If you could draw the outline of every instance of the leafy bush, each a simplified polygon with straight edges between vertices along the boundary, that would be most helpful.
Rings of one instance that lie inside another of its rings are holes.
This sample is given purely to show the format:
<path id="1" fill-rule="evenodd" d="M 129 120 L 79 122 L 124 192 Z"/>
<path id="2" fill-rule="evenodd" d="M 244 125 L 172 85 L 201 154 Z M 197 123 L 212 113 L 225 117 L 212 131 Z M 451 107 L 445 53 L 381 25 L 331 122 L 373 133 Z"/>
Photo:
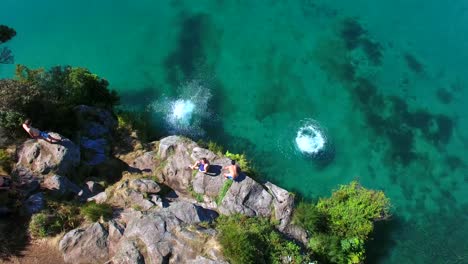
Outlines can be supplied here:
<path id="1" fill-rule="evenodd" d="M 25 117 L 31 117 L 35 126 L 45 130 L 52 130 L 57 131 L 69 137 L 73 136 L 74 131 L 76 131 L 77 123 L 73 110 L 75 106 L 82 104 L 107 108 L 111 108 L 118 103 L 119 98 L 115 91 L 109 90 L 107 81 L 88 71 L 87 69 L 67 66 L 63 67 L 54 67 L 47 71 L 43 69 L 30 69 L 22 65 L 17 65 L 16 74 L 16 80 L 2 80 L 0 83 L 0 126 L 4 128 L 14 136 L 21 128 L 21 124 Z"/>
<path id="2" fill-rule="evenodd" d="M 320 211 L 318 209 L 315 205 L 311 203 L 301 202 L 295 207 L 292 221 L 293 223 L 302 227 L 310 232 L 314 233 L 319 232 L 323 232 L 327 231 L 328 226 L 328 222 L 327 215 Z"/>
<path id="3" fill-rule="evenodd" d="M 49 101 L 55 104 L 69 106 L 74 106 L 82 104 L 109 108 L 117 104 L 119 100 L 117 93 L 108 89 L 108 82 L 84 68 L 67 66 L 56 66 L 47 71 L 42 69 L 32 70 L 23 65 L 17 65 L 16 72 L 16 76 L 21 82 L 37 84 Z"/>
<path id="4" fill-rule="evenodd" d="M 47 207 L 41 212 L 32 216 L 29 226 L 29 230 L 30 234 L 34 237 L 43 237 L 55 235 L 61 232 L 65 232 L 75 228 L 79 226 L 83 219 L 79 213 L 79 208 L 75 205 L 71 203 L 52 201 L 48 200 L 47 203 Z"/>
<path id="5" fill-rule="evenodd" d="M 367 239 L 368 234 L 373 231 L 373 221 L 384 219 L 389 217 L 389 200 L 382 191 L 368 190 L 359 185 L 358 181 L 354 181 L 349 184 L 340 186 L 338 190 L 334 191 L 330 198 L 320 199 L 316 207 L 322 212 L 329 215 L 331 232 L 345 238 L 356 237 L 360 239 Z"/>
<path id="6" fill-rule="evenodd" d="M 5 171 L 6 173 L 10 173 L 12 160 L 10 155 L 9 154 L 6 150 L 0 149 L 0 171 Z"/>
<path id="7" fill-rule="evenodd" d="M 284 260 L 289 259 L 291 263 L 303 263 L 307 261 L 308 257 L 301 254 L 300 249 L 294 242 L 284 239 L 281 235 L 267 219 L 258 217 L 249 217 L 237 214 L 230 216 L 220 216 L 217 220 L 217 225 L 216 227 L 219 232 L 219 241 L 223 249 L 224 256 L 233 264 L 240 263 L 246 264 L 251 263 L 283 263 Z"/>
<path id="8" fill-rule="evenodd" d="M 0 25 L 0 44 L 4 43 L 8 41 L 13 38 L 16 34 L 16 31 L 12 28 L 9 27 L 5 25 Z"/>
<path id="9" fill-rule="evenodd" d="M 5 131 L 7 135 L 15 134 L 21 130 L 21 124 L 24 118 L 29 115 L 34 113 L 37 109 L 37 107 L 40 103 L 41 97 L 39 88 L 35 85 L 12 80 L 3 79 L 5 80 L 0 80 L 0 125 Z"/>
<path id="10" fill-rule="evenodd" d="M 145 111 L 136 111 L 124 109 L 118 109 L 117 112 L 118 126 L 118 130 L 122 133 L 129 134 L 133 131 L 136 131 L 138 138 L 143 141 L 147 141 L 151 136 L 151 131 L 152 129 L 149 120 L 150 120 L 149 113 Z"/>
<path id="11" fill-rule="evenodd" d="M 107 204 L 97 204 L 94 202 L 90 202 L 86 204 L 81 208 L 81 214 L 89 221 L 94 222 L 98 221 L 101 217 L 105 220 L 111 218 L 113 211 L 111 206 Z"/>
<path id="12" fill-rule="evenodd" d="M 201 139 L 197 141 L 197 144 L 201 147 L 209 150 L 219 156 L 222 156 L 224 152 L 224 147 L 215 142 L 210 140 L 210 141 L 207 142 Z"/>
<path id="13" fill-rule="evenodd" d="M 49 229 L 48 227 L 50 224 L 49 216 L 45 213 L 41 212 L 40 213 L 34 214 L 31 218 L 31 220 L 29 226 L 29 230 L 30 234 L 34 237 L 45 237 L 49 235 Z"/>
<path id="14" fill-rule="evenodd" d="M 313 234 L 309 242 L 310 249 L 324 260 L 333 263 L 362 263 L 365 258 L 365 251 L 364 244 L 369 234 L 373 229 L 373 221 L 385 219 L 389 216 L 389 199 L 380 191 L 368 190 L 360 186 L 358 182 L 354 181 L 349 184 L 340 186 L 338 190 L 334 191 L 331 197 L 320 199 L 316 205 L 304 203 L 299 204 L 294 213 L 293 217 L 293 221 Z"/>

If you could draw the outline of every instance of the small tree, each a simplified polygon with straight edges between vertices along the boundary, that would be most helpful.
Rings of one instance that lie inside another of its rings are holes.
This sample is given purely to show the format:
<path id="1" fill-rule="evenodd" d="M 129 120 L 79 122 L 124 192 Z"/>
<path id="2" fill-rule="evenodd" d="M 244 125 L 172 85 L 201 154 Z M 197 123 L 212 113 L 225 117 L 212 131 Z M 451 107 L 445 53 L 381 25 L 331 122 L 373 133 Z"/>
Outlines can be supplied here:
<path id="1" fill-rule="evenodd" d="M 2 44 L 10 40 L 16 35 L 16 31 L 14 29 L 4 25 L 0 25 L 0 44 Z M 6 47 L 2 47 L 4 48 L 0 48 L 0 64 L 11 64 L 14 62 L 14 58 L 10 49 Z"/>
<path id="2" fill-rule="evenodd" d="M 296 209 L 293 216 L 294 223 L 303 227 L 311 233 L 311 238 L 309 242 L 309 246 L 313 252 L 328 262 L 335 263 L 362 263 L 365 258 L 365 252 L 364 243 L 373 229 L 373 225 L 374 221 L 382 220 L 389 217 L 389 209 L 390 205 L 389 200 L 382 191 L 369 190 L 362 187 L 356 180 L 347 185 L 343 185 L 337 190 L 335 190 L 330 198 L 321 198 L 316 205 L 309 203 L 301 203 Z"/>
<path id="3" fill-rule="evenodd" d="M 5 25 L 0 25 L 0 44 L 2 44 L 10 40 L 16 35 L 16 31 L 12 28 L 9 27 Z"/>

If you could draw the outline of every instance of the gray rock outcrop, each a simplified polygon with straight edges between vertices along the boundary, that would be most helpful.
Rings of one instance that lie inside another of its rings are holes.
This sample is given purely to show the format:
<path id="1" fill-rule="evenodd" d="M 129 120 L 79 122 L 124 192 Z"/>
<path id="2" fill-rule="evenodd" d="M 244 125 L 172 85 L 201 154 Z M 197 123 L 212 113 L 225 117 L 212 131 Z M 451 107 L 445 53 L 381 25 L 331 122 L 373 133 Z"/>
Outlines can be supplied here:
<path id="1" fill-rule="evenodd" d="M 58 175 L 53 175 L 51 176 L 47 176 L 44 181 L 42 185 L 43 188 L 49 190 L 51 194 L 57 197 L 69 197 L 69 196 L 78 194 L 80 192 L 80 188 L 73 183 L 65 177 Z"/>
<path id="2" fill-rule="evenodd" d="M 113 132 L 117 126 L 117 121 L 113 114 L 109 110 L 83 105 L 80 105 L 74 108 L 74 110 L 77 116 L 79 124 L 79 140 L 82 153 L 82 160 L 87 164 L 93 166 L 101 164 L 107 160 L 111 152 L 111 145 Z"/>
<path id="3" fill-rule="evenodd" d="M 80 150 L 73 142 L 55 133 L 51 133 L 49 134 L 55 137 L 62 138 L 61 142 L 53 144 L 41 139 L 34 140 L 34 139 L 27 140 L 20 148 L 18 152 L 18 162 L 15 169 L 16 171 L 20 171 L 24 174 L 28 171 L 38 176 L 50 173 L 54 173 L 67 176 L 80 164 Z"/>
<path id="4" fill-rule="evenodd" d="M 261 184 L 257 182 L 248 176 L 242 173 L 229 189 L 219 205 L 213 204 L 218 197 L 221 189 L 226 181 L 223 176 L 222 167 L 230 164 L 230 160 L 226 158 L 218 156 L 209 150 L 201 148 L 194 142 L 186 138 L 175 136 L 170 136 L 160 140 L 158 155 L 165 160 L 165 166 L 161 169 L 161 173 L 159 176 L 163 182 L 175 190 L 179 195 L 191 196 L 190 190 L 197 194 L 203 195 L 204 205 L 217 210 L 222 214 L 231 215 L 229 214 L 240 213 L 249 216 L 254 216 L 273 217 L 280 222 L 279 229 L 282 230 L 289 224 L 292 212 L 294 197 L 287 191 L 271 183 Z M 203 157 L 209 159 L 211 164 L 208 174 L 187 170 L 187 166 Z M 192 202 L 197 202 L 194 198 Z"/>
<path id="5" fill-rule="evenodd" d="M 59 249 L 62 253 L 66 263 L 82 264 L 95 263 L 104 263 L 109 260 L 108 243 L 107 239 L 108 237 L 108 233 L 100 223 L 95 223 L 87 227 L 75 229 L 67 233 L 60 242 Z"/>

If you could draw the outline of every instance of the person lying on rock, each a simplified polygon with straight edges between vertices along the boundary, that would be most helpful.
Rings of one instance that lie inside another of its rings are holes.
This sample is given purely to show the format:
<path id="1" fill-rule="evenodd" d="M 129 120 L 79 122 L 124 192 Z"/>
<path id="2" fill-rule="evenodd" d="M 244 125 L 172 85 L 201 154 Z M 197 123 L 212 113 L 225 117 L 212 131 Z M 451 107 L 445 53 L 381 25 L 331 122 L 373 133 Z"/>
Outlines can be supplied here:
<path id="1" fill-rule="evenodd" d="M 209 169 L 210 164 L 208 160 L 206 158 L 202 158 L 202 159 L 194 163 L 196 164 L 193 165 L 188 167 L 193 170 L 198 169 L 200 172 L 207 173 Z"/>
<path id="2" fill-rule="evenodd" d="M 228 179 L 235 180 L 237 178 L 238 174 L 238 169 L 239 169 L 237 165 L 235 160 L 231 160 L 231 165 L 226 166 L 222 169 L 226 169 L 230 172 L 224 174 L 224 177 Z"/>
<path id="3" fill-rule="evenodd" d="M 39 130 L 39 129 L 32 127 L 32 122 L 30 118 L 26 119 L 22 125 L 26 132 L 34 139 L 42 138 L 43 139 L 50 143 L 54 143 L 62 141 L 60 140 L 62 139 L 58 139 L 51 136 L 47 133 Z"/>

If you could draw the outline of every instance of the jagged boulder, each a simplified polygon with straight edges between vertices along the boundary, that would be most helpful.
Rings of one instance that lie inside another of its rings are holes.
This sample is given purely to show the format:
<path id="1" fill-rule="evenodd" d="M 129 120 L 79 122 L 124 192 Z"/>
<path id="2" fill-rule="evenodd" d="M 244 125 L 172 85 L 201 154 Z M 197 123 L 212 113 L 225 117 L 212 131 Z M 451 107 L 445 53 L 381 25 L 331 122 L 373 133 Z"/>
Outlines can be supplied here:
<path id="1" fill-rule="evenodd" d="M 109 260 L 108 243 L 107 241 L 108 233 L 100 223 L 95 223 L 87 227 L 75 229 L 67 233 L 60 242 L 59 249 L 62 253 L 66 263 L 82 264 L 95 263 L 104 263 Z"/>
<path id="2" fill-rule="evenodd" d="M 222 167 L 230 164 L 230 160 L 226 158 L 218 156 L 209 150 L 201 148 L 194 142 L 186 138 L 175 136 L 170 136 L 160 140 L 158 154 L 164 165 L 160 176 L 163 182 L 172 188 L 178 193 L 183 195 L 190 196 L 192 192 L 203 195 L 204 200 L 203 204 L 217 209 L 222 214 L 230 214 L 239 213 L 251 216 L 261 216 L 268 217 L 272 216 L 280 222 L 279 228 L 282 230 L 289 224 L 292 212 L 294 197 L 287 191 L 271 183 L 261 184 L 257 182 L 243 173 L 233 183 L 222 200 L 221 204 L 215 206 L 214 201 L 219 198 L 219 193 L 226 180 L 223 176 Z M 189 165 L 205 156 L 211 163 L 209 172 L 206 174 L 198 172 L 195 173 L 186 167 Z"/>
<path id="3" fill-rule="evenodd" d="M 271 205 L 273 201 L 272 195 L 265 190 L 264 187 L 250 178 L 246 177 L 242 182 L 234 182 L 226 194 L 218 210 L 223 214 L 230 215 L 230 214 L 239 213 L 249 216 L 255 216 L 257 215 L 267 217 L 271 215 Z"/>
<path id="4" fill-rule="evenodd" d="M 70 175 L 79 164 L 80 160 L 80 150 L 73 142 L 55 133 L 48 133 L 52 136 L 58 138 L 62 138 L 61 142 L 53 144 L 41 139 L 30 139 L 23 143 L 18 152 L 18 162 L 16 165 L 15 171 L 20 171 L 24 174 L 28 171 L 36 175 L 44 175 L 50 173 L 55 173 L 61 175 Z"/>
<path id="5" fill-rule="evenodd" d="M 147 151 L 133 160 L 129 166 L 130 166 L 135 169 L 144 174 L 149 174 L 153 173 L 155 168 L 157 165 L 156 155 L 158 155 L 153 151 Z"/>
<path id="6" fill-rule="evenodd" d="M 135 181 L 134 179 L 132 180 L 127 179 L 119 183 L 113 192 L 111 197 L 110 197 L 108 202 L 116 206 L 127 208 L 134 208 L 140 210 L 147 210 L 156 205 L 149 200 L 145 192 L 141 192 L 131 187 L 131 182 Z M 135 188 L 139 186 L 143 189 L 142 185 L 134 185 Z"/>
<path id="7" fill-rule="evenodd" d="M 119 245 L 119 247 L 116 252 L 117 252 L 113 258 L 112 259 L 111 263 L 116 264 L 144 264 L 145 262 L 144 256 L 140 252 L 144 250 L 138 248 L 138 244 L 137 239 L 124 239 Z"/>
<path id="8" fill-rule="evenodd" d="M 78 194 L 80 192 L 80 188 L 73 183 L 65 177 L 58 175 L 54 175 L 50 176 L 47 176 L 44 181 L 42 185 L 43 188 L 49 190 L 51 194 L 57 197 L 67 197 L 69 196 Z"/>
<path id="9" fill-rule="evenodd" d="M 175 202 L 168 207 L 143 213 L 137 212 L 125 214 L 126 227 L 118 247 L 117 253 L 113 259 L 114 263 L 126 263 L 125 260 L 139 261 L 143 255 L 145 263 L 186 263 L 196 260 L 198 255 L 202 255 L 209 260 L 223 262 L 220 251 L 206 245 L 214 243 L 213 238 L 216 231 L 212 229 L 204 230 L 200 230 L 189 226 L 204 221 L 212 221 L 216 215 L 213 211 L 207 210 L 187 202 Z"/>
<path id="10" fill-rule="evenodd" d="M 24 209 L 27 214 L 34 214 L 39 212 L 43 209 L 45 205 L 45 200 L 44 195 L 41 191 L 41 193 L 37 193 L 32 195 L 25 201 L 24 205 Z"/>
<path id="11" fill-rule="evenodd" d="M 160 187 L 155 181 L 147 179 L 134 179 L 129 182 L 129 187 L 132 189 L 142 193 L 158 193 L 161 189 Z"/>
<path id="12" fill-rule="evenodd" d="M 93 166 L 99 165 L 107 160 L 111 152 L 111 143 L 113 138 L 113 134 L 117 126 L 117 120 L 111 111 L 105 109 L 83 105 L 80 105 L 74 108 L 79 124 L 79 140 L 84 163 Z"/>

